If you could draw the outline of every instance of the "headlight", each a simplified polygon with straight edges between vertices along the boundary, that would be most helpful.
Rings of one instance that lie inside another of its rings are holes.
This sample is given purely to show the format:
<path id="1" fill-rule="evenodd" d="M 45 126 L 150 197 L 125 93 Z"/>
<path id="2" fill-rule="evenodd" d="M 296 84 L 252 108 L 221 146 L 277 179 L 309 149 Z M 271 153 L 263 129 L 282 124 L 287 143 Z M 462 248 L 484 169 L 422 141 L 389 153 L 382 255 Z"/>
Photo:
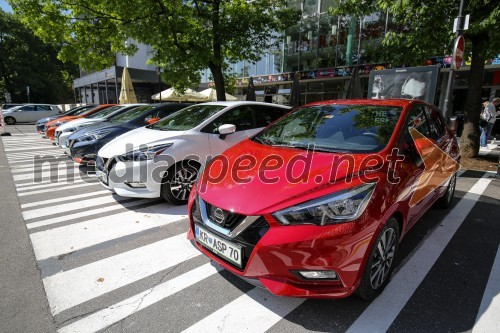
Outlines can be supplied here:
<path id="1" fill-rule="evenodd" d="M 375 187 L 376 183 L 370 183 L 342 191 L 338 192 L 316 199 L 277 212 L 272 215 L 282 224 L 285 225 L 310 224 L 323 225 L 348 222 L 357 219 L 364 211 L 370 199 Z"/>
<path id="2" fill-rule="evenodd" d="M 78 141 L 93 141 L 98 140 L 112 132 L 112 130 L 95 130 L 97 131 L 92 131 L 84 133 L 83 136 L 78 139 Z"/>
<path id="3" fill-rule="evenodd" d="M 148 147 L 148 146 L 141 147 L 137 149 L 119 156 L 120 161 L 141 161 L 148 160 L 152 159 L 168 148 L 174 144 L 172 143 L 168 143 L 166 144 L 152 146 Z"/>

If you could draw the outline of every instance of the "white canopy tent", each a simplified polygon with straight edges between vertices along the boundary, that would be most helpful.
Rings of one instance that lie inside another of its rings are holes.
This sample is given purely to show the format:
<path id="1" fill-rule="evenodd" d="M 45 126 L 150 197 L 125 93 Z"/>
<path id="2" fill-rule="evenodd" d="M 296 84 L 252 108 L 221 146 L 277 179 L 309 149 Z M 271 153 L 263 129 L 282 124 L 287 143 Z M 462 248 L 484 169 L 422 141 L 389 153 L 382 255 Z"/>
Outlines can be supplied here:
<path id="1" fill-rule="evenodd" d="M 201 94 L 207 98 L 207 101 L 217 101 L 217 97 L 216 90 L 212 88 L 208 88 L 200 92 L 200 94 Z M 226 97 L 226 101 L 234 101 L 239 100 L 234 96 L 226 93 L 225 95 Z"/>
<path id="2" fill-rule="evenodd" d="M 205 96 L 197 92 L 190 89 L 186 89 L 183 93 L 176 91 L 173 87 L 163 91 L 150 97 L 154 100 L 162 101 L 181 102 L 203 102 L 207 101 Z"/>

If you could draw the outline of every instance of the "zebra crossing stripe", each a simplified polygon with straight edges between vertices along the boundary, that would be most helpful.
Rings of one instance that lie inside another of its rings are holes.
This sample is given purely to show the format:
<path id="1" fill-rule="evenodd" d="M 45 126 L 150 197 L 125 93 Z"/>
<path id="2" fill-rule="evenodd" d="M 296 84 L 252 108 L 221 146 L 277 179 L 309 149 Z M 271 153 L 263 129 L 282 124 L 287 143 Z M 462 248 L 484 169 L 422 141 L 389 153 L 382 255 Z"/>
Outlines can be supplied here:
<path id="1" fill-rule="evenodd" d="M 366 332 L 386 332 L 392 323 L 423 280 L 455 233 L 463 222 L 491 181 L 486 173 L 469 191 L 448 214 L 442 221 L 439 228 L 435 229 L 423 243 L 395 275 L 385 289 L 365 310 L 350 327 L 347 332 L 351 333 Z"/>
<path id="2" fill-rule="evenodd" d="M 39 183 L 37 184 L 42 184 L 40 185 L 32 185 L 37 183 L 29 183 L 25 185 L 30 185 L 32 186 L 17 186 L 16 190 L 19 193 L 35 190 L 44 189 L 52 187 L 56 187 L 60 186 L 71 185 L 75 184 L 84 183 L 84 180 L 80 179 L 70 180 L 70 182 L 66 182 L 66 179 L 63 180 L 56 183 L 52 183 L 49 181 L 44 182 L 43 184 Z M 87 193 L 87 195 L 92 195 L 92 193 Z M 105 192 L 110 193 L 110 190 Z M 60 199 L 66 199 L 66 197 L 65 197 Z M 93 182 L 97 183 L 94 179 Z"/>
<path id="3" fill-rule="evenodd" d="M 103 190 L 99 191 L 95 191 L 71 196 L 65 196 L 67 197 L 46 200 L 33 202 L 31 203 L 21 204 L 21 208 L 24 210 L 34 207 L 44 205 L 55 203 L 60 203 L 77 199 L 79 199 L 91 196 L 95 196 L 103 194 L 110 194 L 110 190 Z"/>
<path id="4" fill-rule="evenodd" d="M 36 228 L 64 222 L 80 219 L 85 217 L 99 214 L 104 213 L 108 213 L 125 208 L 142 205 L 151 202 L 150 199 L 142 199 L 142 200 L 124 203 L 120 205 L 116 205 L 108 207 L 92 209 L 68 215 L 51 218 L 27 224 L 27 229 L 30 230 Z M 134 216 L 133 212 L 127 212 Z M 152 206 L 147 208 L 150 209 L 156 206 Z M 160 204 L 164 206 L 164 203 Z M 109 216 L 106 217 L 109 218 Z"/>
<path id="5" fill-rule="evenodd" d="M 223 268 L 217 268 L 209 264 L 205 264 L 168 281 L 162 283 L 141 293 L 127 299 L 75 322 L 58 330 L 59 333 L 93 333 L 102 330 L 123 319 L 158 302 L 211 276 Z"/>
<path id="6" fill-rule="evenodd" d="M 127 212 L 116 215 L 111 218 L 108 216 L 90 220 L 30 234 L 31 239 L 37 260 L 41 260 L 65 254 L 133 234 L 146 230 L 166 225 L 183 219 L 187 217 L 187 212 L 185 207 L 170 207 L 163 203 L 152 207 L 148 207 L 146 213 L 144 209 L 133 212 Z M 127 204 L 133 205 L 137 205 L 138 201 Z M 112 207 L 124 208 L 121 204 Z M 105 207 L 101 210 L 107 211 L 109 207 Z M 71 216 L 67 215 L 65 220 L 69 220 Z"/>
<path id="7" fill-rule="evenodd" d="M 500 247 L 499 245 L 489 278 L 488 282 L 484 291 L 484 293 L 477 316 L 475 324 L 472 330 L 472 333 L 481 333 L 500 332 L 500 318 L 499 320 L 500 312 Z"/>
<path id="8" fill-rule="evenodd" d="M 226 332 L 230 333 L 237 332 L 241 332 L 243 328 L 251 329 L 250 332 L 264 332 L 268 330 L 289 313 L 305 301 L 305 299 L 295 298 L 286 298 L 275 296 L 266 290 L 261 288 L 254 288 L 245 294 L 183 331 L 183 333 L 208 332 Z"/>
<path id="9" fill-rule="evenodd" d="M 53 315 L 87 301 L 144 278 L 182 263 L 201 254 L 198 250 L 194 248 L 183 233 L 179 235 L 132 250 L 70 270 L 44 278 L 43 282 Z"/>
<path id="10" fill-rule="evenodd" d="M 110 195 L 108 196 L 95 198 L 84 200 L 79 200 L 75 202 L 69 203 L 65 203 L 57 205 L 35 209 L 27 210 L 22 212 L 25 222 L 29 223 L 32 219 L 53 215 L 67 212 L 69 216 L 72 211 L 85 211 L 94 206 L 113 203 L 118 204 L 122 201 L 132 199 L 125 197 L 117 197 Z"/>
<path id="11" fill-rule="evenodd" d="M 100 183 L 96 182 L 87 182 L 83 184 L 70 185 L 68 186 L 63 186 L 55 188 L 56 189 L 50 188 L 48 189 L 35 191 L 18 193 L 18 197 L 20 197 L 38 194 L 47 193 L 51 193 L 57 191 L 62 191 L 74 188 L 90 186 L 95 186 Z"/>

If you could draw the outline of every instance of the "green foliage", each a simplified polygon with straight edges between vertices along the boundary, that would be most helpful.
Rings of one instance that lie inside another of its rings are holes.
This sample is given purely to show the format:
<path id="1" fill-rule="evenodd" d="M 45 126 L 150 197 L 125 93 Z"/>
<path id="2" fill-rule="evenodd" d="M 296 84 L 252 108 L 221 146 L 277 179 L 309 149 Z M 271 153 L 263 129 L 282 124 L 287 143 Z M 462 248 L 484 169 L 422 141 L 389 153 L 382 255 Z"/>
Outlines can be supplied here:
<path id="1" fill-rule="evenodd" d="M 360 2 L 356 0 L 344 0 L 338 7 L 330 8 L 330 12 L 335 15 L 353 15 L 360 16 L 375 12 L 385 13 L 389 9 L 390 24 L 388 33 L 384 36 L 380 52 L 386 56 L 385 60 L 394 64 L 422 65 L 428 57 L 433 56 L 451 54 L 453 45 L 454 35 L 452 31 L 454 18 L 458 15 L 460 1 L 456 0 L 452 2 L 440 0 L 406 1 L 372 0 Z M 489 46 L 487 56 L 492 56 L 499 52 L 500 48 L 498 33 L 500 26 L 500 1 L 470 0 L 464 9 L 464 14 L 470 14 L 470 28 L 464 32 L 465 38 L 470 41 L 473 36 L 486 34 L 489 41 Z M 470 44 L 466 49 L 471 50 Z"/>
<path id="2" fill-rule="evenodd" d="M 250 2 L 245 0 L 140 0 L 125 1 L 113 0 L 74 0 L 70 2 L 58 0 L 10 0 L 13 9 L 34 32 L 44 40 L 62 43 L 60 58 L 77 62 L 87 69 L 101 69 L 112 64 L 116 52 L 134 54 L 134 45 L 124 46 L 128 38 L 152 46 L 156 51 L 151 61 L 164 69 L 162 76 L 164 80 L 180 90 L 199 83 L 201 69 L 210 68 L 219 92 L 224 79 L 222 73 L 227 64 L 242 60 L 257 61 L 264 50 L 270 47 L 273 33 L 282 31 L 297 21 L 299 16 L 298 10 L 287 9 L 287 1 L 271 0 L 255 0 Z"/>
<path id="3" fill-rule="evenodd" d="M 27 102 L 26 86 L 30 86 L 30 102 L 36 102 L 61 103 L 73 100 L 72 82 L 78 72 L 78 66 L 62 63 L 57 57 L 59 46 L 51 44 L 45 44 L 20 22 L 15 15 L 0 10 L 0 48 L 1 52 L 0 63 L 0 100 L 4 100 L 4 93 L 9 91 L 13 102 Z"/>

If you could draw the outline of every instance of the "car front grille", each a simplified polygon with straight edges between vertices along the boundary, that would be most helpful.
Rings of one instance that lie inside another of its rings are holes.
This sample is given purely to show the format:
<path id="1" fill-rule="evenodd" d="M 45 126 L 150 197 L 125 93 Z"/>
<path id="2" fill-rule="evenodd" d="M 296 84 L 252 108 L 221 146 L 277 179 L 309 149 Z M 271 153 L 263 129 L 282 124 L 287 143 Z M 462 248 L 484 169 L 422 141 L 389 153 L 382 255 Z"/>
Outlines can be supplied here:
<path id="1" fill-rule="evenodd" d="M 207 210 L 207 214 L 210 220 L 215 223 L 224 228 L 231 230 L 241 222 L 246 216 L 239 214 L 224 210 L 218 207 L 212 205 L 206 202 Z"/>
<path id="2" fill-rule="evenodd" d="M 242 267 L 239 267 L 219 256 L 219 258 L 240 271 L 244 271 L 251 255 L 256 245 L 269 229 L 270 225 L 263 216 L 259 216 L 253 223 L 248 226 L 234 238 L 229 237 L 223 234 L 203 223 L 200 210 L 201 209 L 197 199 L 194 205 L 192 205 L 191 214 L 194 223 L 208 229 L 213 233 L 222 238 L 226 239 L 226 240 L 240 245 L 243 249 L 243 254 Z M 231 230 L 233 230 L 244 221 L 247 216 L 234 213 L 230 213 L 233 215 L 226 220 L 231 221 L 232 225 Z M 207 216 L 210 216 L 210 211 L 214 206 L 206 203 L 207 209 Z"/>

